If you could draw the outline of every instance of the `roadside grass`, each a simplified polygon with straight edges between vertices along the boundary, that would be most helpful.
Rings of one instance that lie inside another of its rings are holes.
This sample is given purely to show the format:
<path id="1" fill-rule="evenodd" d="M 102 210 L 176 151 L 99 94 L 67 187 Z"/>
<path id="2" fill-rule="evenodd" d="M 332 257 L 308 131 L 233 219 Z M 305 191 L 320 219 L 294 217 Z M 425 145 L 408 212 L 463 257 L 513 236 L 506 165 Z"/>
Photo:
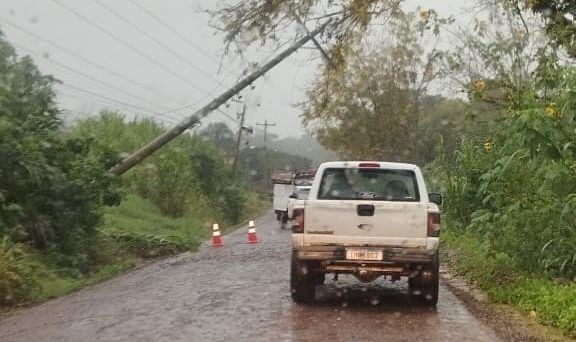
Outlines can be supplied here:
<path id="1" fill-rule="evenodd" d="M 29 302 L 41 301 L 59 297 L 70 293 L 81 288 L 106 280 L 110 279 L 131 268 L 137 264 L 137 258 L 131 255 L 127 254 L 113 263 L 99 266 L 95 271 L 86 275 L 81 275 L 66 269 L 59 268 L 55 263 L 45 257 L 38 254 L 32 254 L 27 256 L 27 261 L 33 266 L 35 273 L 33 278 L 34 284 L 37 284 L 37 288 L 31 292 L 28 298 Z"/>
<path id="2" fill-rule="evenodd" d="M 104 214 L 104 223 L 99 229 L 100 233 L 96 242 L 98 253 L 93 268 L 84 274 L 75 269 L 60 268 L 55 257 L 31 249 L 22 254 L 21 262 L 29 278 L 26 283 L 29 287 L 21 292 L 26 293 L 23 304 L 41 301 L 62 296 L 84 287 L 92 285 L 115 277 L 141 263 L 146 259 L 170 255 L 186 251 L 195 251 L 203 241 L 208 239 L 211 233 L 211 224 L 218 219 L 207 210 L 191 210 L 182 217 L 178 218 L 167 217 L 151 202 L 134 195 L 127 195 L 119 206 L 106 208 Z M 263 214 L 268 210 L 268 203 L 255 194 L 249 194 L 242 224 Z M 231 230 L 236 227 L 222 222 L 222 230 Z"/>
<path id="3" fill-rule="evenodd" d="M 256 193 L 249 193 L 247 197 L 245 214 L 240 222 L 243 224 L 250 220 L 263 216 L 266 212 L 270 210 L 272 203 L 271 199 L 262 194 Z"/>
<path id="4" fill-rule="evenodd" d="M 506 255 L 502 255 L 486 253 L 479 237 L 469 232 L 454 232 L 448 228 L 443 233 L 442 243 L 448 250 L 453 251 L 450 262 L 457 272 L 486 292 L 491 300 L 497 303 L 510 305 L 522 311 L 539 322 L 557 328 L 569 337 L 576 337 L 576 282 L 570 281 L 552 280 L 539 275 L 527 274 L 516 271 Z"/>
<path id="5" fill-rule="evenodd" d="M 138 255 L 145 258 L 171 254 L 196 249 L 202 241 L 208 238 L 209 234 L 210 223 L 215 220 L 207 210 L 191 210 L 182 217 L 174 218 L 162 215 L 161 211 L 149 201 L 134 195 L 128 195 L 118 207 L 107 207 L 104 216 L 104 224 L 100 229 L 103 235 L 117 241 Z"/>

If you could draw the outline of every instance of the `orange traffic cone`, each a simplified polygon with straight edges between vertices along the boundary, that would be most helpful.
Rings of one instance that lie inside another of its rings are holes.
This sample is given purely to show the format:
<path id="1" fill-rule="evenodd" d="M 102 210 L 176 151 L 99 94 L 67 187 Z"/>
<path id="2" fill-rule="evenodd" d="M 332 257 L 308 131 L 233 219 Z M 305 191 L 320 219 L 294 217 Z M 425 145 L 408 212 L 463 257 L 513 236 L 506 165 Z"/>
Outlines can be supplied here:
<path id="1" fill-rule="evenodd" d="M 223 243 L 220 231 L 219 230 L 219 226 L 216 222 L 215 224 L 213 224 L 212 243 L 212 247 L 222 247 L 223 245 Z"/>
<path id="2" fill-rule="evenodd" d="M 259 241 L 256 234 L 255 224 L 254 220 L 250 220 L 249 223 L 248 235 L 247 242 L 248 243 L 252 244 L 253 243 L 258 243 Z"/>

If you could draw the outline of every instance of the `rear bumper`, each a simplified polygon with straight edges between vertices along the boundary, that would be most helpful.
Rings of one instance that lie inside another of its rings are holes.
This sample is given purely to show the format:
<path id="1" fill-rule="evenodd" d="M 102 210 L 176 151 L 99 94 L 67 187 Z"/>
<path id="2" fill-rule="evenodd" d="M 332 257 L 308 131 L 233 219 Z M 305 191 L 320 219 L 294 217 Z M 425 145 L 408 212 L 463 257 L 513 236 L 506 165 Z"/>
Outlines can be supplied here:
<path id="1" fill-rule="evenodd" d="M 369 247 L 370 249 L 383 250 L 383 260 L 379 261 L 371 261 L 368 263 L 376 263 L 380 264 L 384 263 L 393 264 L 410 264 L 414 263 L 421 264 L 431 263 L 437 253 L 437 249 L 430 249 L 414 247 Z M 363 264 L 367 263 L 366 261 L 350 260 L 346 260 L 346 247 L 342 246 L 307 246 L 295 248 L 295 252 L 298 258 L 302 260 L 312 260 L 341 262 L 348 264 L 352 263 Z"/>

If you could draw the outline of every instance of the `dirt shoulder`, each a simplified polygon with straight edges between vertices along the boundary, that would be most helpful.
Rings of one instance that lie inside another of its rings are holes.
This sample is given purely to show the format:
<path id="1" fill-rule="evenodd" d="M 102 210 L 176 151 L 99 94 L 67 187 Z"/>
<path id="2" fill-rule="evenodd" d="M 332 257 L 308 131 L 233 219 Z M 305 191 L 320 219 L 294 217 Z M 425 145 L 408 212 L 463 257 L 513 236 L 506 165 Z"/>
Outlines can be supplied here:
<path id="1" fill-rule="evenodd" d="M 545 326 L 521 312 L 509 306 L 498 304 L 491 302 L 487 294 L 483 292 L 465 279 L 464 277 L 458 275 L 454 267 L 449 261 L 454 255 L 445 254 L 444 259 L 449 262 L 442 262 L 441 269 L 441 277 L 442 283 L 452 291 L 466 306 L 473 315 L 491 328 L 503 339 L 509 341 L 574 341 L 574 340 L 562 334 L 553 328 Z"/>

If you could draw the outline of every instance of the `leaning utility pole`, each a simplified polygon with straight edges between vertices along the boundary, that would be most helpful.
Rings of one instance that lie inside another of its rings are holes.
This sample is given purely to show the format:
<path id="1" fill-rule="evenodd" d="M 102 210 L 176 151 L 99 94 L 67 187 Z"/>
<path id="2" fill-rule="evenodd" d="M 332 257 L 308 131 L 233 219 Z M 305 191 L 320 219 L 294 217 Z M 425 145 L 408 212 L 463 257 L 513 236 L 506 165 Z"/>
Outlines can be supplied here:
<path id="1" fill-rule="evenodd" d="M 252 73 L 189 117 L 174 127 L 165 132 L 121 161 L 121 162 L 109 170 L 116 175 L 120 175 L 124 173 L 188 129 L 198 124 L 200 120 L 210 114 L 210 113 L 267 72 L 296 51 L 310 40 L 321 32 L 330 24 L 331 20 L 329 20 L 302 38 L 257 70 Z"/>
<path id="2" fill-rule="evenodd" d="M 246 128 L 244 126 L 246 110 L 246 103 L 244 103 L 242 112 L 241 112 L 238 132 L 235 150 L 235 154 L 234 158 L 233 163 L 232 173 L 235 178 L 236 175 L 237 164 L 239 157 L 240 147 L 242 135 L 242 131 Z"/>
<path id="3" fill-rule="evenodd" d="M 268 127 L 276 126 L 276 123 L 270 123 L 266 120 L 265 119 L 264 123 L 256 123 L 256 125 L 265 127 L 264 128 L 264 153 L 265 183 L 267 187 L 269 185 L 270 171 L 269 173 L 268 156 L 267 141 L 268 131 Z"/>

